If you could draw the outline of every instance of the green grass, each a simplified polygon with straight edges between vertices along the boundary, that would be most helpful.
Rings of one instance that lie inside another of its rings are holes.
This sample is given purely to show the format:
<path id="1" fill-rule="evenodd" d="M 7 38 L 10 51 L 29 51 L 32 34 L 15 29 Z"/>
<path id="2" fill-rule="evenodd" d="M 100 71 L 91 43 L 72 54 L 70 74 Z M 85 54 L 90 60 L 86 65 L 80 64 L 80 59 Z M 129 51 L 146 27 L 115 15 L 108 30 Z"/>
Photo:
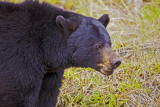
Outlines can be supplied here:
<path id="1" fill-rule="evenodd" d="M 57 106 L 60 107 L 102 107 L 100 106 L 107 107 L 149 107 L 160 107 L 160 0 L 144 0 L 145 2 L 141 6 L 141 8 L 137 8 L 133 3 L 131 4 L 126 3 L 125 0 L 46 0 L 46 2 L 51 3 L 64 9 L 76 12 L 84 15 L 93 17 L 98 18 L 104 13 L 108 13 L 111 19 L 111 20 L 107 29 L 111 37 L 112 41 L 112 47 L 115 52 L 121 56 L 122 62 L 121 66 L 115 71 L 113 75 L 106 77 L 90 68 L 74 68 L 66 69 L 64 75 L 63 85 L 61 89 Z M 21 2 L 16 0 L 13 2 Z"/>

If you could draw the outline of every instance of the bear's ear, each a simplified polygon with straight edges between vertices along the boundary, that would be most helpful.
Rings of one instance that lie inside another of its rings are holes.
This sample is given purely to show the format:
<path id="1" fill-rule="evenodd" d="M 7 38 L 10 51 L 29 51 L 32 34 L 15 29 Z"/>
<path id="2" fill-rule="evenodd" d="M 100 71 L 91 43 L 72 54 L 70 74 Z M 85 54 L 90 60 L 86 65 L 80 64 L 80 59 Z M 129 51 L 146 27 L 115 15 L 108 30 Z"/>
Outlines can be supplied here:
<path id="1" fill-rule="evenodd" d="M 69 35 L 70 34 L 75 30 L 76 26 L 76 25 L 72 20 L 64 18 L 62 15 L 58 15 L 56 18 L 56 23 L 60 28 L 62 31 L 64 35 Z"/>
<path id="2" fill-rule="evenodd" d="M 110 20 L 108 14 L 105 14 L 98 19 L 106 28 Z"/>

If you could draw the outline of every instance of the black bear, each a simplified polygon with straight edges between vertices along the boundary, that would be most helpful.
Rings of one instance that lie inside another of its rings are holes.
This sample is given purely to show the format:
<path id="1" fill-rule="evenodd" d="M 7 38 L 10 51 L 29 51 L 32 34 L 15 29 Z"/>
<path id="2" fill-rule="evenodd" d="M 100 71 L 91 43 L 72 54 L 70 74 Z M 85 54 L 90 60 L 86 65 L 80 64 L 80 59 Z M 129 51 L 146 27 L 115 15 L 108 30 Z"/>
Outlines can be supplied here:
<path id="1" fill-rule="evenodd" d="M 0 107 L 51 107 L 55 106 L 57 101 L 57 97 L 59 93 L 59 88 L 61 85 L 64 69 L 70 67 L 90 67 L 106 75 L 112 74 L 114 70 L 121 64 L 121 62 L 111 48 L 111 40 L 109 34 L 105 28 L 109 22 L 109 18 L 107 14 L 104 14 L 100 19 L 96 19 L 78 14 L 72 12 L 66 11 L 46 3 L 42 3 L 30 1 L 28 1 L 21 3 L 17 4 L 5 2 L 0 2 Z"/>

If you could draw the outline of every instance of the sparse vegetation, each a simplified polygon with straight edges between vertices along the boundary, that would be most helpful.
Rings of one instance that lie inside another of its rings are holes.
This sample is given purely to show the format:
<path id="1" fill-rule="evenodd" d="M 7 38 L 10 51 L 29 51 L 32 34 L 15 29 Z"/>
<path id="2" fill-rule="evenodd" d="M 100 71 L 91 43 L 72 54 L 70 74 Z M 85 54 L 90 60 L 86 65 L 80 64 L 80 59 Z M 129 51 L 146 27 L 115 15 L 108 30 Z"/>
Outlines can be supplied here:
<path id="1" fill-rule="evenodd" d="M 74 68 L 66 69 L 64 76 L 63 85 L 59 96 L 58 107 L 91 107 L 93 106 L 98 107 L 102 106 L 107 107 L 160 107 L 160 0 L 144 0 L 144 2 L 139 9 L 136 5 L 127 3 L 126 0 L 46 0 L 46 2 L 53 4 L 62 8 L 89 16 L 99 18 L 103 13 L 108 13 L 111 19 L 111 20 L 107 29 L 110 34 L 112 41 L 112 48 L 119 54 L 122 59 L 122 63 L 120 67 L 115 71 L 113 75 L 106 77 L 90 68 Z M 16 3 L 22 1 L 15 0 Z"/>

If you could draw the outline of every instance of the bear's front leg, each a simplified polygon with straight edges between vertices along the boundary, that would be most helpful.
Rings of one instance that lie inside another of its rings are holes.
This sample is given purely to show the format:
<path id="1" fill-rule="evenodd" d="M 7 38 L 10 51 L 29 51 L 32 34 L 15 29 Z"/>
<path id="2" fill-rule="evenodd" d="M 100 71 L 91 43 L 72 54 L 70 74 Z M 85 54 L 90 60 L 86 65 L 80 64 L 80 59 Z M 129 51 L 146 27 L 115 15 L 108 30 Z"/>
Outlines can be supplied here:
<path id="1" fill-rule="evenodd" d="M 23 75 L 18 75 L 17 71 L 16 73 L 16 77 L 13 73 L 15 72 L 10 72 L 3 74 L 1 72 L 0 77 L 0 107 L 35 107 L 38 98 L 38 94 L 39 94 L 42 82 L 42 78 L 36 78 L 37 76 L 30 75 L 26 76 L 24 72 L 23 73 L 22 71 Z"/>
<path id="2" fill-rule="evenodd" d="M 45 75 L 42 81 L 43 81 L 42 84 L 41 89 L 39 95 L 39 100 L 37 106 L 38 107 L 55 107 L 57 102 L 57 98 L 59 94 L 59 88 L 61 87 L 63 76 L 64 71 L 56 71 L 58 72 L 53 72 L 45 74 Z"/>
<path id="3" fill-rule="evenodd" d="M 17 86 L 17 89 L 15 89 L 19 91 L 17 92 L 19 96 L 19 98 L 23 106 L 19 106 L 22 107 L 36 107 L 36 106 L 38 99 L 40 91 L 40 90 L 42 83 L 42 78 L 39 78 L 38 75 L 31 75 L 27 77 L 23 77 L 22 75 L 23 83 L 19 83 Z"/>

